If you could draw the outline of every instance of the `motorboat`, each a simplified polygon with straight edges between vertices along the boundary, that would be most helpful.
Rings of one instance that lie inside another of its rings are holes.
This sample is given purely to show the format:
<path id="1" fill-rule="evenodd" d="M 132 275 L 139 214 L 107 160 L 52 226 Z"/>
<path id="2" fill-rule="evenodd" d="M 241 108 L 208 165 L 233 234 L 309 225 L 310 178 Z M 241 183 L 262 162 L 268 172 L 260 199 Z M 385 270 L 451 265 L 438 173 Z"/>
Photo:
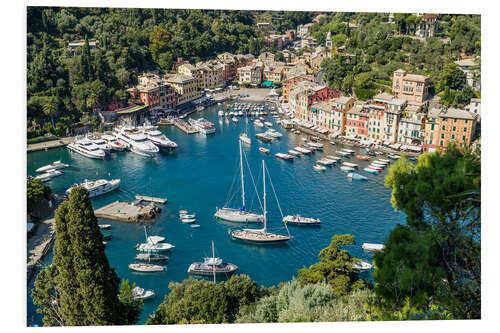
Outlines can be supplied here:
<path id="1" fill-rule="evenodd" d="M 267 231 L 267 225 L 266 192 L 266 169 L 264 160 L 262 160 L 263 194 L 263 229 L 242 229 L 234 230 L 230 233 L 231 239 L 236 240 L 253 243 L 266 244 L 276 243 L 281 242 L 285 242 L 291 239 L 291 237 L 286 224 L 284 224 L 287 231 L 287 235 L 272 233 Z M 274 190 L 273 190 L 276 200 L 279 206 L 278 199 Z"/>
<path id="2" fill-rule="evenodd" d="M 48 181 L 54 178 L 63 174 L 63 172 L 58 170 L 51 169 L 46 172 L 42 174 L 36 176 L 35 179 L 38 179 L 44 182 Z"/>
<path id="3" fill-rule="evenodd" d="M 163 266 L 147 263 L 133 263 L 128 265 L 129 269 L 134 271 L 141 272 L 160 272 L 164 271 L 164 267 Z"/>
<path id="4" fill-rule="evenodd" d="M 233 118 L 231 120 L 236 123 L 239 121 L 238 118 L 237 118 L 233 116 Z"/>
<path id="5" fill-rule="evenodd" d="M 342 151 L 346 152 L 352 155 L 354 155 L 355 151 L 353 150 L 348 149 L 344 148 L 343 147 Z"/>
<path id="6" fill-rule="evenodd" d="M 146 261 L 151 262 L 149 261 L 157 262 L 161 262 L 168 261 L 169 257 L 168 256 L 156 253 L 139 253 L 135 256 L 135 260 L 140 261 Z"/>
<path id="7" fill-rule="evenodd" d="M 377 170 L 371 167 L 367 167 L 363 169 L 366 173 L 367 172 L 374 174 L 378 174 L 379 172 L 379 170 Z"/>
<path id="8" fill-rule="evenodd" d="M 388 155 L 388 158 L 395 160 L 400 159 L 400 156 L 398 155 Z"/>
<path id="9" fill-rule="evenodd" d="M 231 263 L 227 263 L 223 262 L 221 258 L 215 257 L 214 245 L 212 240 L 212 257 L 205 257 L 203 262 L 195 262 L 190 265 L 188 269 L 188 274 L 203 276 L 213 276 L 215 281 L 215 276 L 220 275 L 228 276 L 234 273 L 238 268 L 237 266 Z"/>
<path id="10" fill-rule="evenodd" d="M 365 261 L 361 260 L 359 262 L 355 262 L 353 265 L 353 269 L 360 271 L 363 270 L 369 270 L 373 268 L 373 265 Z"/>
<path id="11" fill-rule="evenodd" d="M 328 142 L 332 145 L 333 145 L 337 144 L 333 141 Z"/>
<path id="12" fill-rule="evenodd" d="M 259 223 L 263 221 L 263 215 L 251 212 L 246 210 L 245 185 L 244 179 L 243 156 L 241 141 L 239 141 L 239 147 L 240 161 L 239 165 L 241 188 L 241 208 L 236 208 L 228 207 L 229 202 L 226 202 L 224 206 L 221 208 L 216 207 L 216 213 L 214 214 L 215 218 L 233 222 L 254 222 Z M 234 197 L 229 195 L 228 195 L 228 197 Z"/>
<path id="13" fill-rule="evenodd" d="M 316 164 L 312 167 L 317 171 L 325 171 L 326 169 L 327 168 L 323 166 L 318 164 Z"/>
<path id="14" fill-rule="evenodd" d="M 368 178 L 357 173 L 351 172 L 349 173 L 348 173 L 347 177 L 352 179 L 355 180 L 368 180 Z"/>
<path id="15" fill-rule="evenodd" d="M 103 230 L 109 229 L 111 226 L 110 224 L 99 224 L 98 227 Z"/>
<path id="16" fill-rule="evenodd" d="M 94 144 L 87 138 L 83 138 L 79 139 L 77 138 L 74 142 L 67 145 L 67 147 L 69 150 L 90 158 L 97 159 L 104 159 L 107 153 L 101 149 Z"/>
<path id="17" fill-rule="evenodd" d="M 384 244 L 368 243 L 363 243 L 362 245 L 362 249 L 366 251 L 379 251 L 384 249 L 385 247 L 385 245 Z"/>
<path id="18" fill-rule="evenodd" d="M 152 299 L 155 295 L 154 291 L 150 290 L 145 290 L 145 289 L 138 286 L 136 286 L 136 287 L 132 289 L 132 292 L 133 298 L 137 300 L 138 299 L 143 300 L 143 301 Z"/>
<path id="19" fill-rule="evenodd" d="M 258 139 L 265 142 L 272 142 L 275 138 L 268 133 L 266 132 L 262 133 L 258 133 L 255 135 L 257 139 Z"/>
<path id="20" fill-rule="evenodd" d="M 192 219 L 196 218 L 196 214 L 189 214 L 185 213 L 187 214 L 181 214 L 178 216 L 182 219 Z"/>
<path id="21" fill-rule="evenodd" d="M 219 118 L 220 117 L 224 116 L 224 111 L 220 110 L 218 113 Z"/>
<path id="22" fill-rule="evenodd" d="M 376 172 L 380 172 L 384 169 L 382 168 L 377 165 L 370 164 L 367 168 L 368 168 L 378 171 Z"/>
<path id="23" fill-rule="evenodd" d="M 124 141 L 130 145 L 131 151 L 139 155 L 148 157 L 152 157 L 156 156 L 159 151 L 159 148 L 147 138 L 145 134 L 133 127 L 116 127 L 115 130 L 115 135 L 120 139 Z"/>
<path id="24" fill-rule="evenodd" d="M 338 161 L 342 160 L 341 159 L 340 157 L 332 155 L 326 155 L 325 157 L 328 159 Z"/>
<path id="25" fill-rule="evenodd" d="M 171 244 L 158 241 L 155 237 L 157 236 L 150 236 L 149 238 L 148 236 L 146 243 L 138 244 L 136 246 L 136 250 L 140 252 L 154 252 L 154 253 L 167 251 L 171 250 L 176 247 L 175 246 Z"/>
<path id="26" fill-rule="evenodd" d="M 338 154 L 344 157 L 350 157 L 351 154 L 347 152 L 341 151 L 337 151 Z"/>
<path id="27" fill-rule="evenodd" d="M 95 137 L 88 137 L 89 140 L 95 145 L 104 151 L 108 153 L 111 151 L 111 148 L 105 140 L 101 138 Z"/>
<path id="28" fill-rule="evenodd" d="M 198 224 L 191 224 L 190 227 L 193 228 L 200 228 L 200 225 Z"/>
<path id="29" fill-rule="evenodd" d="M 217 131 L 214 124 L 207 120 L 203 118 L 195 119 L 190 118 L 189 120 L 189 124 L 195 128 L 201 133 L 206 135 L 213 134 Z"/>
<path id="30" fill-rule="evenodd" d="M 240 141 L 249 145 L 251 144 L 251 138 L 247 136 L 247 134 L 246 133 L 242 133 L 241 135 L 240 133 L 239 139 Z"/>
<path id="31" fill-rule="evenodd" d="M 286 216 L 283 218 L 283 222 L 288 224 L 307 225 L 318 225 L 321 223 L 320 219 L 317 219 L 304 217 L 298 214 L 294 214 L 296 215 L 290 215 Z"/>
<path id="32" fill-rule="evenodd" d="M 283 153 L 277 153 L 274 155 L 278 158 L 289 161 L 293 161 L 294 160 L 294 156 L 289 154 Z"/>
<path id="33" fill-rule="evenodd" d="M 343 162 L 342 165 L 345 166 L 351 167 L 354 168 L 358 168 L 359 166 L 358 164 L 347 162 Z"/>
<path id="34" fill-rule="evenodd" d="M 276 138 L 280 138 L 284 135 L 283 134 L 274 130 L 270 129 L 269 130 L 265 132 L 267 134 L 272 137 Z"/>
<path id="35" fill-rule="evenodd" d="M 264 122 L 264 125 L 268 127 L 272 127 L 274 125 L 270 122 L 266 122 L 268 121 Z"/>
<path id="36" fill-rule="evenodd" d="M 181 222 L 184 223 L 193 223 L 197 220 L 194 218 L 181 218 Z"/>
<path id="37" fill-rule="evenodd" d="M 60 159 L 59 161 L 54 161 L 52 164 L 46 165 L 35 170 L 37 172 L 45 172 L 51 170 L 56 170 L 68 167 L 70 165 L 62 163 L 61 163 Z"/>
<path id="38" fill-rule="evenodd" d="M 179 146 L 173 141 L 167 138 L 162 132 L 155 128 L 143 128 L 142 130 L 145 136 L 155 145 L 159 148 L 164 149 L 173 150 Z"/>
<path id="39" fill-rule="evenodd" d="M 107 193 L 116 189 L 119 187 L 121 180 L 119 179 L 105 180 L 107 179 L 101 179 L 93 181 L 88 181 L 86 178 L 83 183 L 74 184 L 64 192 L 68 195 L 70 194 L 71 190 L 77 186 L 83 186 L 89 193 L 89 198 L 91 198 Z"/>
<path id="40" fill-rule="evenodd" d="M 262 147 L 259 147 L 259 151 L 260 151 L 266 154 L 269 154 L 270 150 L 266 148 Z"/>
<path id="41" fill-rule="evenodd" d="M 112 135 L 105 134 L 101 136 L 101 139 L 105 140 L 112 150 L 119 151 L 123 151 L 130 148 L 130 145 L 128 144 L 122 140 L 120 140 L 113 135 Z"/>
<path id="42" fill-rule="evenodd" d="M 325 166 L 330 166 L 336 163 L 336 161 L 335 160 L 331 160 L 326 158 L 324 158 L 317 161 L 317 163 L 318 163 Z"/>
<path id="43" fill-rule="evenodd" d="M 299 146 L 293 148 L 294 150 L 299 152 L 303 154 L 309 154 L 313 152 L 309 149 Z"/>
<path id="44" fill-rule="evenodd" d="M 347 166 L 341 166 L 340 169 L 345 172 L 347 172 L 354 171 L 355 169 L 351 167 Z"/>
<path id="45" fill-rule="evenodd" d="M 300 156 L 301 154 L 301 153 L 295 150 L 291 149 L 287 151 L 289 152 L 288 153 L 295 156 Z"/>
<path id="46" fill-rule="evenodd" d="M 309 142 L 306 144 L 318 150 L 323 150 L 324 146 L 325 145 L 315 142 Z"/>

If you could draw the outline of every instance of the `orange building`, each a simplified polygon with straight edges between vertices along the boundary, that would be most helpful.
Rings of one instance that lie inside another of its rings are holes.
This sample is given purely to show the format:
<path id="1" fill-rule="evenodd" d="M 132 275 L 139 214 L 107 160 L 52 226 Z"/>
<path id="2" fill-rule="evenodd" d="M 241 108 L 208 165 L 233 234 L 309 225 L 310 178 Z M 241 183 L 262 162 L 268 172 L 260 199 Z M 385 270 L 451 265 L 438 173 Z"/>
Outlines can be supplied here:
<path id="1" fill-rule="evenodd" d="M 393 86 L 392 91 L 398 99 L 403 99 L 410 102 L 415 102 L 422 103 L 427 100 L 428 96 L 428 89 L 430 85 L 429 78 L 423 75 L 409 74 L 403 69 L 399 69 L 394 72 L 393 77 Z"/>
<path id="2" fill-rule="evenodd" d="M 474 134 L 477 121 L 477 116 L 466 110 L 452 108 L 444 109 L 431 109 L 428 114 L 425 126 L 424 147 L 424 151 L 433 151 L 437 149 L 446 149 L 450 142 L 454 142 L 460 147 L 470 146 Z"/>

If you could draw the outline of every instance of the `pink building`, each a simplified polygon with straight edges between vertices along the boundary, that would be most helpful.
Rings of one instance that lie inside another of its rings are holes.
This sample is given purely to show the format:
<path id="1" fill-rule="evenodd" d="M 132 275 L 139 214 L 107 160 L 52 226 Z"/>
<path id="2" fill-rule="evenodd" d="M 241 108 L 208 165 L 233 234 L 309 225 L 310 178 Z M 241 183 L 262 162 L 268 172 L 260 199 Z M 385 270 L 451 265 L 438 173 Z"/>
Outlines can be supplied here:
<path id="1" fill-rule="evenodd" d="M 394 72 L 393 79 L 393 86 L 392 90 L 398 99 L 403 99 L 410 102 L 415 102 L 422 103 L 426 101 L 428 97 L 429 78 L 423 75 L 409 74 L 403 69 L 399 69 Z"/>

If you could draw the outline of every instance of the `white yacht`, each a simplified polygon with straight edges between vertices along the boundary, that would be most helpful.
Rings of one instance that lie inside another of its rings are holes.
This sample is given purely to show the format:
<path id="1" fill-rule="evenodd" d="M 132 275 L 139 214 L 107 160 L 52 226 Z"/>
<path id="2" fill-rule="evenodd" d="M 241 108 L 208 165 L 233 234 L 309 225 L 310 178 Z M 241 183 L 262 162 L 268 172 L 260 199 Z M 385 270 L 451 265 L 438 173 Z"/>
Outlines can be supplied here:
<path id="1" fill-rule="evenodd" d="M 155 292 L 152 290 L 145 290 L 145 289 L 138 286 L 136 286 L 136 287 L 132 289 L 132 294 L 134 299 L 148 300 L 154 297 L 155 296 Z"/>
<path id="2" fill-rule="evenodd" d="M 196 128 L 201 133 L 206 135 L 210 134 L 214 134 L 216 131 L 215 125 L 209 121 L 203 118 L 195 119 L 191 119 L 190 117 L 189 122 L 189 124 Z"/>
<path id="3" fill-rule="evenodd" d="M 247 134 L 246 133 L 242 133 L 241 135 L 240 133 L 239 140 L 246 144 L 251 145 L 251 138 L 247 136 Z"/>
<path id="4" fill-rule="evenodd" d="M 118 127 L 114 129 L 116 137 L 122 140 L 129 144 L 131 151 L 137 154 L 144 156 L 151 157 L 155 156 L 159 152 L 159 148 L 154 144 L 142 133 L 133 127 Z"/>
<path id="5" fill-rule="evenodd" d="M 160 148 L 166 149 L 173 150 L 178 146 L 175 142 L 167 138 L 162 132 L 155 128 L 145 128 L 144 127 L 143 132 L 150 141 L 154 144 Z"/>
<path id="6" fill-rule="evenodd" d="M 98 179 L 100 180 L 90 181 L 86 180 L 82 183 L 73 185 L 65 191 L 68 196 L 72 189 L 77 186 L 83 186 L 89 193 L 89 197 L 92 198 L 109 192 L 114 190 L 118 188 L 120 184 L 120 179 L 107 180 L 105 179 Z"/>
<path id="7" fill-rule="evenodd" d="M 41 167 L 35 170 L 37 172 L 45 172 L 51 170 L 56 170 L 68 167 L 70 165 L 62 163 L 61 163 L 60 159 L 59 161 L 55 161 L 51 164 Z"/>
<path id="8" fill-rule="evenodd" d="M 77 139 L 72 143 L 68 144 L 67 147 L 70 151 L 73 151 L 87 157 L 97 159 L 104 159 L 106 155 L 105 151 L 104 151 L 91 142 L 88 138 L 82 138 L 81 139 Z"/>
<path id="9" fill-rule="evenodd" d="M 175 246 L 171 244 L 162 242 L 166 239 L 164 237 L 158 236 L 150 236 L 148 237 L 146 229 L 144 225 L 144 229 L 146 237 L 146 243 L 138 244 L 135 246 L 136 250 L 142 252 L 155 252 L 153 253 L 167 251 L 172 249 L 176 247 Z"/>
<path id="10" fill-rule="evenodd" d="M 125 142 L 124 141 L 117 138 L 113 135 L 108 135 L 106 134 L 101 136 L 101 139 L 105 140 L 111 148 L 112 150 L 119 151 L 123 151 L 130 148 L 130 145 Z"/>
<path id="11" fill-rule="evenodd" d="M 111 152 L 111 148 L 106 141 L 101 138 L 93 137 L 88 137 L 89 140 L 98 147 L 107 153 Z"/>
<path id="12" fill-rule="evenodd" d="M 298 214 L 294 215 L 289 215 L 284 217 L 283 220 L 284 223 L 292 224 L 305 225 L 317 225 L 321 223 L 320 219 L 316 219 L 312 218 L 304 217 Z"/>
<path id="13" fill-rule="evenodd" d="M 241 141 L 239 142 L 240 160 L 240 165 L 241 187 L 242 191 L 241 196 L 242 204 L 241 208 L 233 208 L 227 207 L 227 202 L 224 208 L 216 208 L 215 217 L 221 219 L 234 222 L 262 222 L 264 218 L 262 214 L 258 214 L 247 211 L 245 205 L 245 191 L 244 180 L 243 165 L 242 154 Z"/>
<path id="14" fill-rule="evenodd" d="M 39 179 L 43 182 L 49 181 L 50 180 L 55 177 L 59 176 L 63 174 L 63 172 L 58 170 L 51 169 L 44 173 L 39 175 L 34 178 Z"/>

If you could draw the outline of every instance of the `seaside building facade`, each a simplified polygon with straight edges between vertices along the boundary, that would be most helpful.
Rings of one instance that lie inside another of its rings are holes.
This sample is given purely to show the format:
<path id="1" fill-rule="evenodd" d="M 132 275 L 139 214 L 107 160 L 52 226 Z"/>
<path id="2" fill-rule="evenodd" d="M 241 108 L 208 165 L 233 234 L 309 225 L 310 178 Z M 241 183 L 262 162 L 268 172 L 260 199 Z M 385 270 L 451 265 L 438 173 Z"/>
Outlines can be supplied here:
<path id="1" fill-rule="evenodd" d="M 177 101 L 177 105 L 181 105 L 192 101 L 201 97 L 202 93 L 198 88 L 198 84 L 196 79 L 190 76 L 182 74 L 175 74 L 166 77 L 165 81 L 174 88 L 178 96 Z"/>
<path id="2" fill-rule="evenodd" d="M 368 137 L 369 119 L 369 109 L 365 107 L 365 102 L 359 101 L 354 104 L 354 106 L 347 112 L 346 119 L 345 132 L 345 136 L 349 138 L 356 138 L 365 139 Z"/>

